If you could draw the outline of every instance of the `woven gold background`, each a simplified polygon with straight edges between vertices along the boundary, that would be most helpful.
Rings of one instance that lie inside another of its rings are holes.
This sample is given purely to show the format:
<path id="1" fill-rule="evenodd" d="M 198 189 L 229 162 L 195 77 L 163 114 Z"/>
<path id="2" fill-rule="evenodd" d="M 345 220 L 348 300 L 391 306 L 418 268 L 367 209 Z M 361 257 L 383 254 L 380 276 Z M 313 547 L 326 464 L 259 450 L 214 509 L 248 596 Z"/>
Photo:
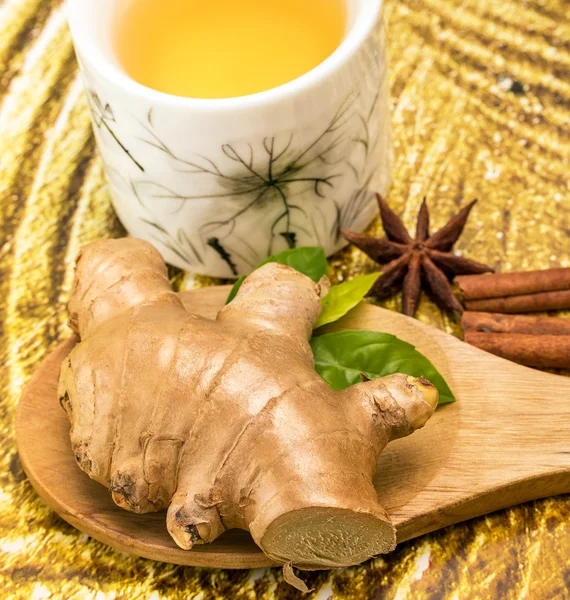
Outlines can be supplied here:
<path id="1" fill-rule="evenodd" d="M 104 236 L 119 236 L 123 232 L 112 211 L 93 140 L 61 2 L 57 0 L 0 0 L 0 597 L 5 598 L 120 599 L 298 598 L 299 594 L 283 584 L 279 571 L 233 572 L 175 567 L 123 555 L 87 538 L 64 523 L 38 499 L 19 467 L 14 438 L 14 411 L 21 389 L 41 359 L 68 332 L 64 307 L 72 276 L 72 262 L 80 244 Z M 559 0 L 388 0 L 386 8 L 391 51 L 391 82 L 396 153 L 395 177 L 389 200 L 410 225 L 424 193 L 430 198 L 434 227 L 442 224 L 465 201 L 477 196 L 481 200 L 457 248 L 502 270 L 570 265 L 570 1 Z M 366 565 L 336 573 L 311 574 L 307 579 L 317 590 L 313 598 L 396 600 L 488 598 L 530 600 L 570 598 L 570 497 L 542 501 L 510 510 L 401 545 L 395 553 Z M 372 268 L 360 253 L 346 251 L 331 262 L 338 278 Z M 431 303 L 423 301 L 420 318 L 453 330 Z M 211 285 L 213 281 L 172 273 L 178 285 Z"/>

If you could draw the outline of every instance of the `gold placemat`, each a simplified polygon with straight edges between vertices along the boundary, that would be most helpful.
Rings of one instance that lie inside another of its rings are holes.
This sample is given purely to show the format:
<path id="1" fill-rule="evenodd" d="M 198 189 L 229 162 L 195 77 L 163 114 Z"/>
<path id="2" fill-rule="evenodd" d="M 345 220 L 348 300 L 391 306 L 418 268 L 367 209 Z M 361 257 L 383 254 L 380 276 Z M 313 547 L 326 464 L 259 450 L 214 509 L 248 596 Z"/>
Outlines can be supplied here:
<path id="1" fill-rule="evenodd" d="M 282 582 L 279 570 L 236 572 L 177 567 L 143 560 L 114 551 L 67 526 L 39 500 L 20 469 L 14 442 L 14 411 L 21 390 L 40 360 L 67 334 L 65 303 L 71 282 L 73 258 L 81 244 L 100 237 L 124 234 L 112 211 L 94 144 L 61 0 L 0 0 L 0 598 L 128 599 L 296 598 L 301 596 Z M 435 227 L 444 223 L 467 199 L 481 199 L 457 248 L 502 270 L 570 266 L 570 3 L 566 0 L 389 0 L 386 9 L 390 42 L 392 98 L 396 156 L 395 176 L 389 200 L 410 226 L 424 194 L 429 197 Z M 394 554 L 337 573 L 312 573 L 305 578 L 317 591 L 307 598 L 420 599 L 570 599 L 570 498 L 562 496 L 514 508 L 401 545 Z M 371 263 L 359 252 L 346 250 L 330 261 L 336 279 L 373 269 Z M 428 300 L 422 301 L 420 318 L 452 332 L 454 328 Z M 179 287 L 218 283 L 171 272 Z M 397 309 L 398 298 L 386 304 Z"/>

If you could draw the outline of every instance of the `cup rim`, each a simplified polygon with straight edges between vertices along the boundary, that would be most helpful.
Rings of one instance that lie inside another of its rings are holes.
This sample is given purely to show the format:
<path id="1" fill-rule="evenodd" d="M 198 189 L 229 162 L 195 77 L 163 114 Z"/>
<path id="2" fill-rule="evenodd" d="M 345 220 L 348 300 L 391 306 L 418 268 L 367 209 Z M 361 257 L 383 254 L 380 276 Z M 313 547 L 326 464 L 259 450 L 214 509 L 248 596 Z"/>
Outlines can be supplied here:
<path id="1" fill-rule="evenodd" d="M 276 87 L 249 95 L 214 99 L 192 98 L 173 95 L 150 88 L 132 79 L 116 65 L 108 59 L 94 41 L 91 35 L 78 35 L 79 30 L 83 32 L 87 29 L 80 24 L 81 14 L 80 3 L 85 0 L 67 0 L 68 19 L 74 44 L 83 58 L 106 79 L 117 86 L 154 104 L 167 104 L 172 107 L 209 111 L 231 111 L 243 108 L 253 108 L 282 101 L 294 96 L 300 92 L 317 86 L 329 76 L 348 62 L 356 54 L 375 26 L 383 6 L 383 0 L 361 0 L 363 4 L 360 8 L 352 27 L 339 46 L 323 62 L 297 78 Z"/>

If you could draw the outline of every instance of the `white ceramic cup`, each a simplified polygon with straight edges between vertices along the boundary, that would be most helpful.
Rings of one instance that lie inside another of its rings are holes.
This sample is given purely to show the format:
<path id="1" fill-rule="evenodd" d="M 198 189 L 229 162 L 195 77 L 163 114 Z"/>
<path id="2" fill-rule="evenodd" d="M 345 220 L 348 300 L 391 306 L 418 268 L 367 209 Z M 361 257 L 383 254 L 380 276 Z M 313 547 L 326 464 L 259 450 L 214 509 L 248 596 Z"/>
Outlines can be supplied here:
<path id="1" fill-rule="evenodd" d="M 96 137 L 117 214 L 131 235 L 151 241 L 169 263 L 186 270 L 221 277 L 232 277 L 250 272 L 264 258 L 289 247 L 321 245 L 329 256 L 346 244 L 340 229 L 363 230 L 376 214 L 373 192 L 387 193 L 392 163 L 382 0 L 347 0 L 348 26 L 343 42 L 329 58 L 308 73 L 275 89 L 237 98 L 205 100 L 176 97 L 147 88 L 128 77 L 115 57 L 111 32 L 119 5 L 133 0 L 67 0 L 70 25 L 89 100 Z"/>

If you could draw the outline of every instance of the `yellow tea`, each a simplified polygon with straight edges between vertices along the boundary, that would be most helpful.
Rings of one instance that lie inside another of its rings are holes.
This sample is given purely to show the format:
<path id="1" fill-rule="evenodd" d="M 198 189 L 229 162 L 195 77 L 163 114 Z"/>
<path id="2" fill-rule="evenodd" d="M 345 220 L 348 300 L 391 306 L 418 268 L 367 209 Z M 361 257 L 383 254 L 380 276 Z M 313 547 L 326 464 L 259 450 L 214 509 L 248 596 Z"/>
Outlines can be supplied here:
<path id="1" fill-rule="evenodd" d="M 174 95 L 197 98 L 223 98 L 247 95 L 279 86 L 300 76 L 320 64 L 338 47 L 344 36 L 346 24 L 345 0 L 126 0 L 117 18 L 114 30 L 114 43 L 119 62 L 130 77 L 148 87 Z"/>

